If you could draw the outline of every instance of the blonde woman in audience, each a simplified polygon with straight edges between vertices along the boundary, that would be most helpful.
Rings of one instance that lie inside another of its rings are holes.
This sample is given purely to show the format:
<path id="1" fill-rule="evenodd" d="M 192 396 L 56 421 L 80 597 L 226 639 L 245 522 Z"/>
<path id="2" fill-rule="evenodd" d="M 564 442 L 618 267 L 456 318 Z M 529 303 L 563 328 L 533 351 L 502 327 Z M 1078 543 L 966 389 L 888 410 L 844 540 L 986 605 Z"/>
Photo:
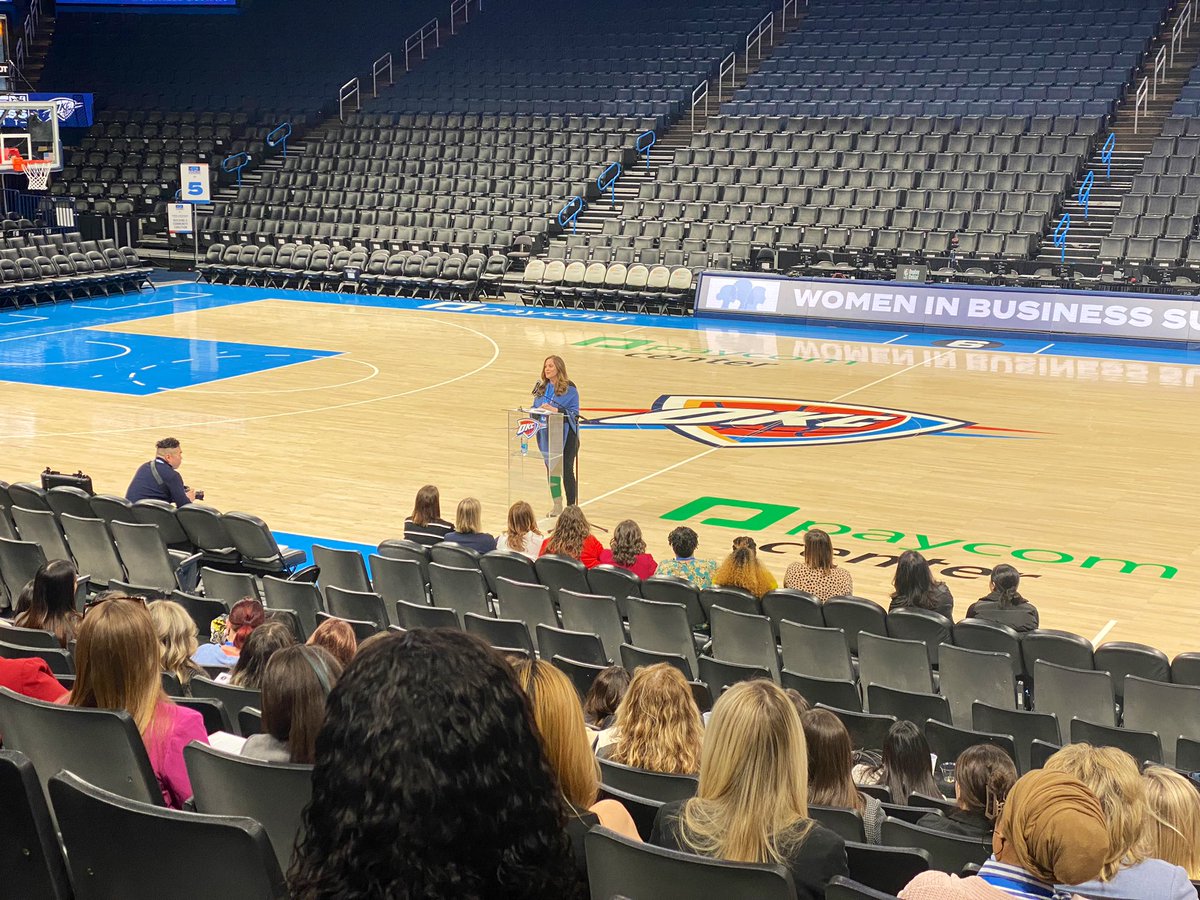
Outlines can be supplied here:
<path id="1" fill-rule="evenodd" d="M 1147 792 L 1136 762 L 1128 753 L 1112 747 L 1094 747 L 1085 743 L 1069 744 L 1054 754 L 1045 765 L 1046 770 L 1064 773 L 1080 780 L 1097 796 L 1104 810 L 1109 832 L 1109 852 L 1097 878 L 1069 888 L 1090 897 L 1119 898 L 1126 900 L 1195 900 L 1197 893 L 1183 868 L 1161 859 L 1152 858 L 1144 840 L 1153 823 L 1147 801 Z"/>
<path id="2" fill-rule="evenodd" d="M 827 883 L 835 876 L 848 874 L 844 840 L 808 817 L 808 761 L 804 734 L 793 704 L 778 686 L 766 680 L 755 680 L 732 685 L 715 704 L 705 735 L 696 798 L 664 804 L 656 817 L 651 841 L 663 847 L 732 861 L 783 864 L 791 870 L 798 900 L 822 900 Z"/>
<path id="3" fill-rule="evenodd" d="M 695 774 L 699 771 L 703 732 L 701 715 L 685 678 L 678 669 L 664 662 L 637 669 L 617 710 L 611 743 L 598 754 L 619 764 L 654 772 L 672 774 Z"/>
<path id="4" fill-rule="evenodd" d="M 185 688 L 194 674 L 204 675 L 204 670 L 190 658 L 199 649 L 195 623 L 183 607 L 174 601 L 159 600 L 150 603 L 147 608 L 153 622 L 162 650 L 161 667 L 163 671 L 172 674 Z"/>
<path id="5" fill-rule="evenodd" d="M 851 574 L 846 570 L 834 564 L 832 543 L 828 533 L 820 529 L 813 529 L 806 532 L 804 538 L 804 559 L 790 564 L 785 573 L 784 584 L 786 588 L 804 591 L 823 601 L 836 597 L 853 594 L 853 583 Z"/>
<path id="6" fill-rule="evenodd" d="M 542 544 L 538 555 L 554 554 L 570 557 L 582 562 L 587 569 L 598 565 L 604 548 L 600 541 L 592 534 L 590 524 L 582 510 L 577 505 L 568 505 L 556 520 L 551 534 Z"/>
<path id="7" fill-rule="evenodd" d="M 1146 851 L 1150 857 L 1182 867 L 1192 881 L 1200 880 L 1200 793 L 1188 779 L 1172 769 L 1162 766 L 1149 766 L 1142 774 L 1152 821 L 1146 833 Z"/>
<path id="8" fill-rule="evenodd" d="M 876 798 L 865 795 L 858 790 L 852 778 L 852 742 L 846 727 L 836 715 L 824 709 L 812 708 L 800 713 L 808 752 L 809 800 L 812 805 L 852 810 L 860 814 L 868 842 L 878 844 L 881 840 L 881 826 L 886 815 L 880 801 Z M 795 700 L 789 693 L 789 698 L 795 705 Z"/>
<path id="9" fill-rule="evenodd" d="M 532 559 L 537 557 L 545 536 L 538 528 L 532 506 L 524 500 L 513 503 L 508 512 L 506 528 L 503 534 L 498 538 L 498 549 L 520 553 Z"/>
<path id="10" fill-rule="evenodd" d="M 574 842 L 580 840 L 589 827 L 599 824 L 636 840 L 640 839 L 632 818 L 624 806 L 615 800 L 599 799 L 599 765 L 591 749 L 578 694 L 567 676 L 553 666 L 540 661 L 520 660 L 514 667 L 518 682 L 529 699 L 535 724 L 548 761 L 556 776 L 568 809 L 568 829 Z"/>
<path id="11" fill-rule="evenodd" d="M 497 549 L 497 541 L 494 536 L 482 531 L 481 501 L 471 496 L 460 501 L 457 508 L 454 530 L 445 535 L 444 542 L 458 544 L 481 554 Z"/>
<path id="12" fill-rule="evenodd" d="M 749 536 L 740 536 L 734 539 L 731 552 L 722 563 L 713 577 L 713 584 L 717 586 L 742 588 L 760 599 L 768 592 L 777 588 L 778 584 L 773 574 L 758 560 L 756 543 Z"/>
<path id="13" fill-rule="evenodd" d="M 162 652 L 153 622 L 142 600 L 114 596 L 90 607 L 79 628 L 75 655 L 76 681 L 67 701 L 70 706 L 124 711 L 129 714 L 141 735 L 166 805 L 178 810 L 193 794 L 182 754 L 183 748 L 191 741 L 208 742 L 202 716 L 198 712 L 177 705 L 163 692 L 160 669 Z"/>
<path id="14" fill-rule="evenodd" d="M 352 627 L 347 621 L 336 618 L 328 618 L 319 623 L 306 642 L 307 645 L 321 647 L 331 654 L 343 668 L 347 667 L 358 650 L 357 638 Z"/>

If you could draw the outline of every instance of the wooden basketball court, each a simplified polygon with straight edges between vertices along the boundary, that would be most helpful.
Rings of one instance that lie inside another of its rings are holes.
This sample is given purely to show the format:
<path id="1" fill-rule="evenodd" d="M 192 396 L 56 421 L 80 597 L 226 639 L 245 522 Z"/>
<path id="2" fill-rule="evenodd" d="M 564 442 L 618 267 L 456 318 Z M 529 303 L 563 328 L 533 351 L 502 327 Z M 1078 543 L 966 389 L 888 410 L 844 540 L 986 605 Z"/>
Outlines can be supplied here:
<path id="1" fill-rule="evenodd" d="M 1195 358 L 1171 351 L 1020 340 L 984 347 L 941 336 L 831 329 L 796 331 L 631 316 L 540 311 L 187 284 L 143 294 L 0 316 L 0 443 L 5 481 L 34 480 L 43 467 L 91 473 L 98 492 L 123 494 L 134 469 L 166 434 L 184 442 L 184 481 L 207 491 L 207 504 L 259 514 L 276 530 L 372 545 L 400 534 L 416 488 L 429 481 L 440 485 L 446 515 L 462 495 L 480 497 L 488 528 L 501 528 L 508 497 L 506 409 L 526 403 L 545 355 L 560 354 L 581 392 L 584 415 L 604 420 L 581 436 L 581 500 L 594 523 L 609 529 L 626 516 L 638 520 L 657 559 L 670 555 L 665 535 L 682 521 L 701 533 L 700 556 L 722 557 L 736 534 L 753 534 L 780 580 L 809 526 L 830 530 L 860 594 L 887 604 L 893 559 L 904 549 L 921 549 L 951 586 L 958 615 L 986 591 L 990 566 L 1008 561 L 1025 575 L 1021 591 L 1041 609 L 1043 627 L 1070 629 L 1093 639 L 1146 641 L 1172 653 L 1200 646 L 1190 624 L 1200 584 L 1195 448 L 1200 440 L 1200 377 Z M 674 407 L 709 410 L 704 425 L 681 424 Z M 666 412 L 636 417 L 659 402 Z"/>

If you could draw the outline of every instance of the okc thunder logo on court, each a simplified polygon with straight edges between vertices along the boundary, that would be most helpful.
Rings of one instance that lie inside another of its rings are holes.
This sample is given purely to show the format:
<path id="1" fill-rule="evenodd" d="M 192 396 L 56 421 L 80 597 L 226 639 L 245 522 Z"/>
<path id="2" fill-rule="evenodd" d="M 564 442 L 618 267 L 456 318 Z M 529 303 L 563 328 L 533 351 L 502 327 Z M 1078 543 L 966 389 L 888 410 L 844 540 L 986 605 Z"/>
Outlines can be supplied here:
<path id="1" fill-rule="evenodd" d="M 517 423 L 515 433 L 517 437 L 526 439 L 534 436 L 541 426 L 541 423 L 534 419 L 530 418 L 522 418 Z"/>
<path id="2" fill-rule="evenodd" d="M 588 427 L 625 429 L 664 428 L 705 444 L 718 447 L 776 447 L 867 442 L 953 431 L 974 426 L 971 422 L 908 411 L 828 402 L 750 397 L 717 397 L 665 395 L 658 398 L 649 410 L 592 418 Z"/>

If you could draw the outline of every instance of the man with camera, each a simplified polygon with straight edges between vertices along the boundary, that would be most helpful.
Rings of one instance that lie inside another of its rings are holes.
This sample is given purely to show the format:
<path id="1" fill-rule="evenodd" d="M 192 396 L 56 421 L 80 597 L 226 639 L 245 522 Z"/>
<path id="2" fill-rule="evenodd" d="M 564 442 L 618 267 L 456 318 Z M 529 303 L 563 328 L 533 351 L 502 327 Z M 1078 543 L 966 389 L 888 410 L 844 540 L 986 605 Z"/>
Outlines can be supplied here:
<path id="1" fill-rule="evenodd" d="M 146 499 L 155 499 L 173 503 L 179 507 L 204 498 L 204 493 L 187 487 L 176 470 L 182 464 L 182 453 L 180 442 L 171 436 L 157 441 L 155 458 L 143 464 L 138 468 L 125 496 L 131 503 Z"/>

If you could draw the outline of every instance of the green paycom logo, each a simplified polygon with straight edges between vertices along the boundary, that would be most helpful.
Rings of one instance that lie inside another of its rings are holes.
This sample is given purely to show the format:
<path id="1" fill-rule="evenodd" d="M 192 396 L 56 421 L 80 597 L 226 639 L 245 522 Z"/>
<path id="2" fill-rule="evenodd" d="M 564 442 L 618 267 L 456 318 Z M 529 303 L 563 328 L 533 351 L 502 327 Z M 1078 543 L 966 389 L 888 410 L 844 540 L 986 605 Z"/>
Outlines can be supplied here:
<path id="1" fill-rule="evenodd" d="M 688 346 L 663 343 L 655 340 L 617 336 L 599 336 L 576 342 L 570 346 L 597 350 L 618 351 L 631 358 L 664 360 L 725 366 L 744 367 L 774 366 L 783 363 L 805 363 L 849 366 L 857 364 L 857 360 L 830 359 L 818 356 L 800 355 L 786 353 L 774 354 L 763 352 Z"/>
<path id="2" fill-rule="evenodd" d="M 915 550 L 925 553 L 955 550 L 995 560 L 1009 557 L 1021 561 L 1046 565 L 1058 565 L 1091 570 L 1115 571 L 1120 574 L 1141 574 L 1168 580 L 1176 577 L 1179 568 L 1164 563 L 1138 562 L 1113 556 L 1027 547 L 995 541 L 969 540 L 961 538 L 935 539 L 925 534 L 879 528 L 864 528 L 837 522 L 801 518 L 799 506 L 706 496 L 694 500 L 664 514 L 660 518 L 670 521 L 685 521 L 748 532 L 761 532 L 789 519 L 787 535 L 798 535 L 814 528 L 824 529 L 832 536 L 842 536 L 850 540 L 891 545 L 897 550 Z"/>

